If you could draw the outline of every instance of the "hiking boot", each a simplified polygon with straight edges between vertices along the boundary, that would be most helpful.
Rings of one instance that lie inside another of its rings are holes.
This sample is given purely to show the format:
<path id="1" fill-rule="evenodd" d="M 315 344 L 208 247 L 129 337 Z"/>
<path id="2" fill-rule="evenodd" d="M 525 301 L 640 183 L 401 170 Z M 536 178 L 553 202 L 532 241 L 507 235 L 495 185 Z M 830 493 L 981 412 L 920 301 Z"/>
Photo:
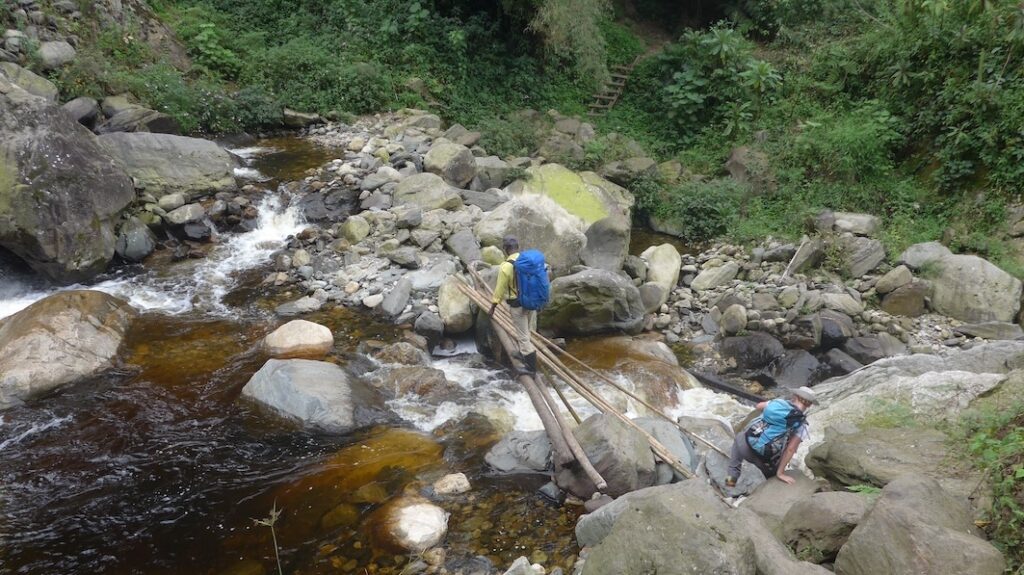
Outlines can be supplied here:
<path id="1" fill-rule="evenodd" d="M 536 374 L 537 370 L 537 353 L 533 352 L 524 356 L 523 360 L 525 365 L 525 372 L 531 375 Z"/>
<path id="2" fill-rule="evenodd" d="M 733 477 L 726 477 L 725 480 L 725 486 L 730 488 L 735 487 L 737 483 L 737 479 Z"/>

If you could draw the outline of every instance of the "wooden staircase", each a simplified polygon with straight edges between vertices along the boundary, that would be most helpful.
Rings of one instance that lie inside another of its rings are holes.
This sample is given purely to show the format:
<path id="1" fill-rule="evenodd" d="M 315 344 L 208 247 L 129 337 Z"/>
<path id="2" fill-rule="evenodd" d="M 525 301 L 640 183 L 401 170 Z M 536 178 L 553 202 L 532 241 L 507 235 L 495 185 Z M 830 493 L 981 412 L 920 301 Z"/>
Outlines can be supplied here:
<path id="1" fill-rule="evenodd" d="M 626 82 L 641 59 L 639 55 L 633 62 L 627 65 L 616 65 L 611 67 L 611 73 L 609 78 L 599 92 L 595 93 L 589 107 L 588 116 L 598 116 L 603 115 L 616 104 L 624 89 Z"/>

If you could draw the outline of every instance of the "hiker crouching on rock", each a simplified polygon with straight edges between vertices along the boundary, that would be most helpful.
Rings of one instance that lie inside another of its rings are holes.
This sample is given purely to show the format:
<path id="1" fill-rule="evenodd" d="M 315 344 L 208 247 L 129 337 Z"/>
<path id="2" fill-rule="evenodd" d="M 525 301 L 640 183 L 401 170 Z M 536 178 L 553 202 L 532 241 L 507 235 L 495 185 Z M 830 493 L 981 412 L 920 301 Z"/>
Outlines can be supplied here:
<path id="1" fill-rule="evenodd" d="M 774 476 L 788 484 L 793 484 L 795 480 L 785 474 L 785 470 L 802 441 L 810 437 L 805 413 L 810 406 L 816 403 L 815 392 L 808 387 L 801 387 L 793 391 L 790 399 L 775 399 L 757 404 L 757 408 L 763 410 L 762 414 L 756 418 L 740 433 L 736 434 L 732 448 L 726 483 L 726 487 L 734 487 L 741 472 L 741 466 L 744 460 L 751 462 L 768 478 Z"/>
<path id="2" fill-rule="evenodd" d="M 500 265 L 497 282 L 489 312 L 492 317 L 496 308 L 502 301 L 508 300 L 515 329 L 517 342 L 522 361 L 528 374 L 536 373 L 537 363 L 537 351 L 531 341 L 531 331 L 536 328 L 537 311 L 547 304 L 550 290 L 547 267 L 542 253 L 536 250 L 528 250 L 521 254 L 518 240 L 513 237 L 504 237 L 502 248 L 508 258 Z"/>

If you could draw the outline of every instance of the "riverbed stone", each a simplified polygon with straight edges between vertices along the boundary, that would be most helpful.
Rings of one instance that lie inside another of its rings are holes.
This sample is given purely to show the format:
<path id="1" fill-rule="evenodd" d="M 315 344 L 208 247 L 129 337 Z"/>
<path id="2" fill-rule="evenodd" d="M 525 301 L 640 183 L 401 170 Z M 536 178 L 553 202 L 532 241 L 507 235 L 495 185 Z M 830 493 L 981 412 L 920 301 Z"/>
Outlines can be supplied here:
<path id="1" fill-rule="evenodd" d="M 544 430 L 535 431 L 514 431 L 506 435 L 488 451 L 485 457 L 486 463 L 499 472 L 505 473 L 543 472 L 551 468 L 551 444 Z"/>
<path id="2" fill-rule="evenodd" d="M 394 548 L 414 553 L 421 553 L 439 544 L 447 534 L 449 514 L 440 507 L 419 496 L 404 496 L 393 499 L 375 511 L 368 521 L 383 547 Z"/>
<path id="3" fill-rule="evenodd" d="M 156 249 L 157 239 L 155 235 L 145 223 L 137 217 L 132 217 L 124 222 L 118 232 L 115 251 L 121 258 L 133 262 L 140 262 Z"/>
<path id="4" fill-rule="evenodd" d="M 631 229 L 631 222 L 623 216 L 616 214 L 600 220 L 589 226 L 586 231 L 586 244 L 582 253 L 581 258 L 584 264 L 590 267 L 614 271 L 622 269 L 623 262 L 628 253 L 630 241 Z"/>
<path id="5" fill-rule="evenodd" d="M 981 322 L 983 323 L 965 324 L 955 328 L 956 332 L 973 337 L 981 338 L 991 340 L 1016 340 L 1024 338 L 1024 331 L 1019 324 L 1006 322 Z"/>
<path id="6" fill-rule="evenodd" d="M 720 347 L 722 356 L 735 362 L 738 368 L 749 370 L 758 370 L 767 366 L 773 361 L 784 353 L 785 348 L 779 341 L 770 335 L 763 333 L 756 333 L 746 336 L 730 337 L 723 340 Z"/>
<path id="7" fill-rule="evenodd" d="M 905 265 L 899 265 L 888 272 L 880 278 L 875 285 L 875 291 L 880 294 L 887 294 L 909 283 L 913 280 L 913 275 L 909 268 Z"/>
<path id="8" fill-rule="evenodd" d="M 323 306 L 323 302 L 316 298 L 310 296 L 306 296 L 280 305 L 275 308 L 275 313 L 280 316 L 291 316 L 314 312 L 318 310 Z"/>
<path id="9" fill-rule="evenodd" d="M 346 219 L 342 225 L 341 230 L 343 237 L 353 244 L 360 242 L 368 236 L 370 232 L 370 225 L 364 217 L 357 215 L 353 215 Z"/>
<path id="10" fill-rule="evenodd" d="M 926 312 L 926 301 L 929 291 L 927 284 L 917 281 L 913 281 L 896 288 L 883 297 L 880 308 L 888 314 L 908 317 L 918 317 Z"/>
<path id="11" fill-rule="evenodd" d="M 164 195 L 180 191 L 190 201 L 202 196 L 238 190 L 233 171 L 238 163 L 227 151 L 211 141 L 168 134 L 135 132 L 130 134 L 122 132 L 102 135 L 97 138 L 99 144 L 147 193 L 158 199 Z"/>
<path id="12" fill-rule="evenodd" d="M 114 366 L 118 352 L 127 331 L 137 313 L 127 302 L 99 291 L 77 290 L 55 293 L 0 321 L 0 391 L 0 411 L 94 375 Z"/>
<path id="13" fill-rule="evenodd" d="M 1004 572 L 1005 561 L 997 549 L 979 537 L 970 513 L 963 501 L 948 494 L 935 480 L 914 474 L 899 477 L 884 488 L 877 502 L 850 535 L 848 541 L 839 551 L 835 565 L 835 572 L 842 575 L 874 575 L 880 573 L 919 573 L 923 574 L 970 573 L 977 575 L 998 575 Z"/>
<path id="14" fill-rule="evenodd" d="M 180 207 L 173 210 L 166 215 L 165 219 L 169 224 L 182 226 L 186 224 L 202 221 L 206 216 L 206 212 L 202 205 L 196 203 L 192 203 Z"/>
<path id="15" fill-rule="evenodd" d="M 380 304 L 380 309 L 386 314 L 391 317 L 395 317 L 402 313 L 409 301 L 412 290 L 412 283 L 408 278 L 402 277 L 386 294 Z"/>
<path id="16" fill-rule="evenodd" d="M 558 333 L 577 335 L 587 335 L 621 330 L 630 333 L 638 333 L 642 328 L 645 311 L 639 291 L 631 281 L 619 274 L 597 269 L 587 269 L 578 273 L 558 278 L 551 282 L 550 302 L 538 315 L 539 324 Z"/>
<path id="17" fill-rule="evenodd" d="M 716 288 L 726 284 L 735 279 L 741 267 L 735 262 L 728 262 L 722 266 L 703 269 L 690 284 L 691 289 L 698 292 Z"/>
<path id="18" fill-rule="evenodd" d="M 466 187 L 476 174 L 476 161 L 473 155 L 467 147 L 447 140 L 441 139 L 434 143 L 424 158 L 424 171 L 439 175 L 447 183 L 459 188 Z"/>
<path id="19" fill-rule="evenodd" d="M 897 262 L 905 265 L 914 270 L 920 270 L 928 264 L 936 261 L 947 256 L 954 255 L 947 247 L 936 241 L 928 242 L 911 245 L 898 256 Z"/>
<path id="20" fill-rule="evenodd" d="M 743 305 L 736 303 L 727 307 L 722 314 L 719 324 L 722 333 L 726 336 L 734 336 L 745 330 L 748 322 L 747 310 Z"/>
<path id="21" fill-rule="evenodd" d="M 664 295 L 661 304 L 665 303 L 668 297 L 676 287 L 679 278 L 681 265 L 680 255 L 674 246 L 666 243 L 656 246 L 652 246 L 641 253 L 640 257 L 646 264 L 647 270 L 646 281 L 654 283 L 661 287 Z"/>
<path id="22" fill-rule="evenodd" d="M 456 473 L 447 475 L 438 480 L 433 483 L 433 489 L 435 494 L 440 495 L 454 495 L 468 492 L 471 488 L 470 482 L 464 473 Z"/>
<path id="23" fill-rule="evenodd" d="M 450 235 L 445 242 L 448 251 L 457 256 L 464 265 L 468 267 L 473 263 L 481 260 L 482 256 L 479 244 L 471 229 L 464 228 Z"/>
<path id="24" fill-rule="evenodd" d="M 977 256 L 965 255 L 947 255 L 933 262 L 938 269 L 936 277 L 930 278 L 932 286 L 931 301 L 933 308 L 940 313 L 965 322 L 1004 321 L 1014 321 L 1020 308 L 1022 289 L 1021 281 L 989 262 Z"/>
<path id="25" fill-rule="evenodd" d="M 325 326 L 304 320 L 293 320 L 275 329 L 262 340 L 262 349 L 272 357 L 279 359 L 299 358 L 314 359 L 321 359 L 333 348 L 334 340 L 331 330 Z"/>
<path id="26" fill-rule="evenodd" d="M 452 334 L 464 333 L 473 327 L 474 319 L 474 307 L 470 299 L 460 290 L 459 286 L 464 285 L 464 281 L 456 276 L 449 276 L 440 287 L 438 295 L 438 311 L 444 326 L 445 333 Z"/>
<path id="27" fill-rule="evenodd" d="M 861 236 L 874 236 L 882 227 L 881 220 L 876 216 L 870 214 L 846 212 L 833 212 L 834 220 L 833 227 L 836 232 L 842 233 L 846 232 Z"/>
<path id="28" fill-rule="evenodd" d="M 609 485 L 603 492 L 615 498 L 638 489 L 654 485 L 656 477 L 654 455 L 644 436 L 612 416 L 596 414 L 587 418 L 573 432 L 595 468 Z M 584 499 L 589 498 L 597 489 L 587 476 L 577 469 L 565 468 L 556 477 L 556 484 Z"/>
<path id="29" fill-rule="evenodd" d="M 885 250 L 883 245 L 879 240 L 857 236 L 844 236 L 840 240 L 843 252 L 843 261 L 844 271 L 847 277 L 858 278 L 872 271 L 885 260 Z"/>
<path id="30" fill-rule="evenodd" d="M 393 193 L 393 201 L 396 206 L 406 205 L 418 207 L 424 210 L 444 209 L 449 210 L 457 209 L 463 205 L 463 200 L 457 190 L 447 183 L 438 175 L 431 173 L 421 173 L 407 177 L 400 182 Z"/>
<path id="31" fill-rule="evenodd" d="M 252 399 L 302 423 L 336 433 L 345 433 L 357 427 L 356 407 L 369 401 L 369 391 L 349 378 L 345 372 L 336 364 L 305 359 L 270 359 L 250 379 L 242 389 L 242 395 Z"/>
<path id="32" fill-rule="evenodd" d="M 474 190 L 478 187 L 483 190 L 502 187 L 505 183 L 512 168 L 508 163 L 496 156 L 487 156 L 475 158 L 477 173 L 474 186 Z"/>

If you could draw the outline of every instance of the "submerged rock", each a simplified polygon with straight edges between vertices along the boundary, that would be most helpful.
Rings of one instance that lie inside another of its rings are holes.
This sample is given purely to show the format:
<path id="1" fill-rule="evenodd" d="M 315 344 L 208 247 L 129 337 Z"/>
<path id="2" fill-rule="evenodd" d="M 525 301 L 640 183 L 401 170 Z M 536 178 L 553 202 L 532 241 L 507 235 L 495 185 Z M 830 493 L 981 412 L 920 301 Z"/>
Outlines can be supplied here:
<path id="1" fill-rule="evenodd" d="M 0 409 L 4 409 L 91 376 L 113 366 L 120 346 L 131 322 L 137 314 L 127 302 L 99 291 L 83 290 L 57 293 L 37 302 L 0 322 L 0 392 Z"/>
<path id="2" fill-rule="evenodd" d="M 383 546 L 416 553 L 422 552 L 440 543 L 447 533 L 449 513 L 421 497 L 405 496 L 390 501 L 374 513 L 369 520 L 377 540 Z"/>

